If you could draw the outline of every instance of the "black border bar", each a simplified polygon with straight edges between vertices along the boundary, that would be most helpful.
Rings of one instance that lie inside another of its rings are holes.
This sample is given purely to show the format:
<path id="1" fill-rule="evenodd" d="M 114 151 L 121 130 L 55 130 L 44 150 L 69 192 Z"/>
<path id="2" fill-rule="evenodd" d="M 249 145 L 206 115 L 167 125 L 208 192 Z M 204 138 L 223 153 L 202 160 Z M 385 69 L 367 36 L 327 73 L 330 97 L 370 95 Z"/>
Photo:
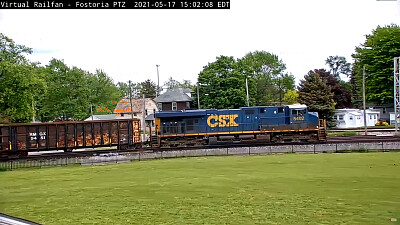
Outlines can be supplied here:
<path id="1" fill-rule="evenodd" d="M 21 0 L 0 0 L 0 9 L 230 9 L 230 0 L 190 0 L 182 0 L 177 1 L 173 0 L 145 0 L 141 1 L 133 0 Z"/>

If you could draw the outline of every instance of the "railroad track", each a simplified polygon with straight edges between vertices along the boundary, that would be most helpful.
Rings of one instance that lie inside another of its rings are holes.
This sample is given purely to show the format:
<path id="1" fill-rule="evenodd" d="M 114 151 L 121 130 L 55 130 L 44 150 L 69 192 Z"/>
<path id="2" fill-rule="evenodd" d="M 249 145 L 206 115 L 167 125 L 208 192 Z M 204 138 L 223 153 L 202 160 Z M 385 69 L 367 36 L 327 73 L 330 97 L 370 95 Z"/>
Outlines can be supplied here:
<path id="1" fill-rule="evenodd" d="M 367 136 L 362 135 L 358 136 L 354 136 L 334 137 L 329 137 L 327 138 L 327 142 L 328 144 L 332 143 L 336 144 L 337 143 L 355 143 L 360 142 L 358 143 L 373 142 L 385 142 L 396 141 L 400 141 L 400 137 L 392 136 Z"/>

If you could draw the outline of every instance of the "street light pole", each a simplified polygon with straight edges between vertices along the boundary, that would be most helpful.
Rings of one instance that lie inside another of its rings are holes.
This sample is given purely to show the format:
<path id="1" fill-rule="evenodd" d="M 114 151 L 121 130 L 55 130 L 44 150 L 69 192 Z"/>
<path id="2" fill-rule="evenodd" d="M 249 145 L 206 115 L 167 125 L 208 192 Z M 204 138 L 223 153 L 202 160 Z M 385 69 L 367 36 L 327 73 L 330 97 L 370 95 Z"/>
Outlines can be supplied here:
<path id="1" fill-rule="evenodd" d="M 129 92 L 130 106 L 131 119 L 133 119 L 133 110 L 132 95 L 131 80 L 129 80 Z"/>
<path id="2" fill-rule="evenodd" d="M 366 111 L 366 107 L 365 86 L 365 64 L 363 67 L 363 77 L 362 81 L 363 85 L 362 91 L 363 89 L 363 103 L 364 125 L 364 131 L 365 135 L 369 134 L 367 132 L 367 126 Z"/>
<path id="3" fill-rule="evenodd" d="M 199 84 L 197 81 L 197 97 L 198 109 L 200 109 L 200 105 L 199 94 Z"/>
<path id="4" fill-rule="evenodd" d="M 248 81 L 246 77 L 246 93 L 247 105 L 249 108 L 249 98 L 248 85 Z"/>
<path id="5" fill-rule="evenodd" d="M 158 82 L 157 85 L 156 97 L 158 97 L 159 93 L 159 69 L 158 69 L 160 65 L 156 65 L 157 69 L 157 78 Z"/>

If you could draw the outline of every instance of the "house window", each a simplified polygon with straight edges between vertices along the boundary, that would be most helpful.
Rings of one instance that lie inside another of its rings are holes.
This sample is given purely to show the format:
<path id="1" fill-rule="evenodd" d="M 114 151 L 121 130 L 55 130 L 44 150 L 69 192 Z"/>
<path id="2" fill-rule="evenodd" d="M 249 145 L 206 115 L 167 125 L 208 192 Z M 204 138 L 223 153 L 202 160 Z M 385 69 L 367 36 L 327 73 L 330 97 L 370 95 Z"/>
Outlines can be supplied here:
<path id="1" fill-rule="evenodd" d="M 386 112 L 386 108 L 384 106 L 383 110 L 383 114 L 387 113 Z"/>
<path id="2" fill-rule="evenodd" d="M 353 116 L 351 116 L 350 115 L 349 120 L 353 120 Z"/>
<path id="3" fill-rule="evenodd" d="M 134 113 L 135 118 L 137 115 L 137 113 Z"/>
<path id="4" fill-rule="evenodd" d="M 176 102 L 172 102 L 172 110 L 175 111 L 177 110 L 177 103 Z"/>
<path id="5" fill-rule="evenodd" d="M 373 118 L 376 119 L 376 115 L 374 115 Z"/>
<path id="6" fill-rule="evenodd" d="M 155 114 L 156 110 L 154 108 L 153 110 L 153 114 Z"/>
<path id="7" fill-rule="evenodd" d="M 372 115 L 370 115 L 370 119 L 372 120 Z"/>
<path id="8" fill-rule="evenodd" d="M 360 116 L 357 116 L 357 120 L 360 120 L 361 119 Z"/>
<path id="9" fill-rule="evenodd" d="M 157 106 L 159 110 L 162 110 L 162 103 L 157 103 Z"/>
<path id="10" fill-rule="evenodd" d="M 186 102 L 186 108 L 189 109 L 190 109 L 190 102 Z"/>
<path id="11" fill-rule="evenodd" d="M 147 108 L 145 111 L 145 114 L 147 117 L 148 113 Z"/>
<path id="12" fill-rule="evenodd" d="M 339 120 L 343 120 L 344 118 L 344 116 L 343 115 L 339 115 L 338 118 Z"/>

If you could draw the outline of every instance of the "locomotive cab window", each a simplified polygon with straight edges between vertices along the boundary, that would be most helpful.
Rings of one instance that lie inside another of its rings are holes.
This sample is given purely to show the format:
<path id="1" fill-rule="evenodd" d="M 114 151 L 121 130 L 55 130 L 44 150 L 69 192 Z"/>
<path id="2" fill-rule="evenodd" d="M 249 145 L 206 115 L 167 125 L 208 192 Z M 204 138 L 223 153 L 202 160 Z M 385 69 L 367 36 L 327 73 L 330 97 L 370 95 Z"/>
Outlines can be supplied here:
<path id="1" fill-rule="evenodd" d="M 265 113 L 265 108 L 260 108 L 259 112 L 260 110 L 260 113 Z"/>
<path id="2" fill-rule="evenodd" d="M 284 108 L 283 107 L 279 107 L 278 109 L 278 113 L 284 113 Z"/>
<path id="3" fill-rule="evenodd" d="M 254 114 L 254 110 L 245 110 L 245 114 Z"/>
<path id="4" fill-rule="evenodd" d="M 304 116 L 306 112 L 303 108 L 303 110 L 299 110 L 293 109 L 292 111 L 292 115 L 297 116 Z"/>

